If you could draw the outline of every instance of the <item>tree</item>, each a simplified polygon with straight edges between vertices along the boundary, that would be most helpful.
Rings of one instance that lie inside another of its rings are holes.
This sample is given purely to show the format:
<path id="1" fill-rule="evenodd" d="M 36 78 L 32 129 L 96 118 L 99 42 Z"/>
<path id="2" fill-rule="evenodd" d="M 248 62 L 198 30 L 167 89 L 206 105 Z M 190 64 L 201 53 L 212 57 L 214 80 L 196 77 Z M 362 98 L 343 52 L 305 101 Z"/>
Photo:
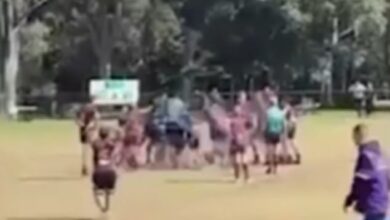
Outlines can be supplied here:
<path id="1" fill-rule="evenodd" d="M 325 98 L 330 103 L 334 88 L 346 91 L 346 84 L 355 72 L 354 61 L 355 54 L 361 54 L 369 50 L 374 52 L 373 47 L 377 48 L 379 42 L 386 24 L 386 20 L 383 13 L 386 6 L 386 2 L 382 0 L 365 1 L 363 0 L 354 1 L 342 0 L 329 0 L 325 1 L 315 0 L 287 0 L 282 3 L 289 12 L 301 25 L 302 48 L 322 48 L 321 55 L 308 56 L 318 58 L 317 67 L 321 69 L 321 60 L 325 59 L 329 59 L 328 70 L 322 71 L 325 73 L 330 73 L 328 80 L 321 80 L 322 86 L 327 94 Z"/>
<path id="2" fill-rule="evenodd" d="M 49 4 L 53 0 L 25 0 L 27 1 L 19 0 L 3 0 L 0 1 L 2 12 L 0 15 L 2 17 L 3 25 L 3 50 L 2 57 L 4 64 L 3 66 L 4 70 L 4 89 L 6 97 L 6 113 L 13 118 L 17 117 L 17 81 L 20 63 L 19 62 L 21 46 L 20 37 L 20 31 L 25 24 L 31 19 L 41 10 Z"/>
<path id="3" fill-rule="evenodd" d="M 240 75 L 248 71 L 248 67 L 252 66 L 254 62 L 262 63 L 273 68 L 278 75 L 275 75 L 275 79 L 281 82 L 282 79 L 283 67 L 290 62 L 296 50 L 295 45 L 298 45 L 297 31 L 291 23 L 288 15 L 282 11 L 278 5 L 271 2 L 245 1 L 245 4 L 237 6 L 235 10 L 233 5 L 224 7 L 233 9 L 227 9 L 209 18 L 208 28 L 205 37 L 204 44 L 215 56 L 214 62 L 222 63 L 229 72 Z M 224 9 L 220 5 L 219 10 Z"/>
<path id="4" fill-rule="evenodd" d="M 61 78 L 60 82 L 69 81 L 62 78 L 68 78 L 70 74 L 84 84 L 92 77 L 128 77 L 128 73 L 134 74 L 142 72 L 141 78 L 146 79 L 150 82 L 157 78 L 159 72 L 170 72 L 178 66 L 177 61 L 181 54 L 180 32 L 181 34 L 180 23 L 170 4 L 159 0 L 115 0 L 108 4 L 109 1 L 59 1 L 46 15 L 48 25 L 53 29 L 51 50 L 59 55 L 59 66 Z M 85 63 L 83 70 L 75 63 Z M 81 85 L 81 91 L 85 91 L 86 85 Z M 147 83 L 151 85 L 154 89 L 157 86 L 153 83 Z"/>
<path id="5" fill-rule="evenodd" d="M 45 74 L 45 70 L 43 67 L 44 56 L 49 52 L 50 45 L 47 39 L 50 35 L 50 28 L 42 22 L 38 20 L 36 20 L 23 27 L 20 32 L 21 49 L 20 60 L 20 72 L 17 85 L 19 87 L 31 89 L 44 86 L 44 84 L 53 80 L 52 74 Z"/>

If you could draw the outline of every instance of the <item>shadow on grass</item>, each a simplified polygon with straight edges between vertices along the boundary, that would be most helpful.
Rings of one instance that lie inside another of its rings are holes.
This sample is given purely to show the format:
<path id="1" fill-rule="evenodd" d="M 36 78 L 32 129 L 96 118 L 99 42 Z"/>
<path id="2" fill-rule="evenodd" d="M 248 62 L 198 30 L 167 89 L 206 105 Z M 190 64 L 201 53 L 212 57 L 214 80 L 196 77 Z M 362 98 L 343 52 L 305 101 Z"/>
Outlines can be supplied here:
<path id="1" fill-rule="evenodd" d="M 26 177 L 22 177 L 18 178 L 19 181 L 24 182 L 43 182 L 50 181 L 48 182 L 65 181 L 78 181 L 83 179 L 83 177 L 79 176 L 28 176 Z"/>
<path id="2" fill-rule="evenodd" d="M 214 185 L 229 184 L 233 184 L 234 182 L 233 180 L 215 179 L 169 179 L 165 181 L 167 182 L 165 183 L 172 184 L 209 184 Z"/>
<path id="3" fill-rule="evenodd" d="M 14 217 L 16 218 L 7 218 L 7 220 L 100 220 L 103 218 L 94 218 L 76 217 L 16 217 L 18 218 Z"/>

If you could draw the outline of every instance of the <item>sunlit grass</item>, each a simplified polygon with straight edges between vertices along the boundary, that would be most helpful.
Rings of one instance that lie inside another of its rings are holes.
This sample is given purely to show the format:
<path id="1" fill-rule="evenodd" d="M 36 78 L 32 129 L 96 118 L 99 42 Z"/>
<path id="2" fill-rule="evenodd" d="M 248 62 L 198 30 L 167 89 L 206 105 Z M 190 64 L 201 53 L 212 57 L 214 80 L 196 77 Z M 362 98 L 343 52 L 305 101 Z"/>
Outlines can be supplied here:
<path id="1" fill-rule="evenodd" d="M 350 131 L 355 124 L 362 121 L 369 125 L 373 136 L 378 137 L 385 147 L 390 146 L 389 123 L 390 117 L 385 113 L 381 113 L 370 119 L 358 120 L 353 112 L 321 112 L 301 119 L 297 140 L 303 152 L 304 164 L 300 167 L 284 168 L 278 177 L 267 177 L 263 175 L 263 169 L 255 169 L 255 182 L 246 187 L 229 183 L 230 171 L 210 168 L 200 172 L 157 172 L 143 171 L 122 176 L 114 200 L 113 209 L 109 219 L 124 220 L 130 219 L 147 220 L 169 220 L 176 219 L 197 220 L 201 219 L 208 220 L 299 220 L 304 219 L 329 220 L 350 219 L 341 212 L 341 204 L 349 185 L 355 154 L 355 149 L 350 140 Z M 0 202 L 7 216 L 15 217 L 97 217 L 97 211 L 92 200 L 88 179 L 78 179 L 79 167 L 79 146 L 77 142 L 77 131 L 72 121 L 34 121 L 30 123 L 21 123 L 0 121 L 0 148 L 2 165 L 1 174 L 0 192 L 7 191 L 4 195 L 0 195 Z M 21 181 L 27 177 L 41 177 L 40 181 Z M 69 179 L 54 181 L 47 177 L 61 177 Z"/>

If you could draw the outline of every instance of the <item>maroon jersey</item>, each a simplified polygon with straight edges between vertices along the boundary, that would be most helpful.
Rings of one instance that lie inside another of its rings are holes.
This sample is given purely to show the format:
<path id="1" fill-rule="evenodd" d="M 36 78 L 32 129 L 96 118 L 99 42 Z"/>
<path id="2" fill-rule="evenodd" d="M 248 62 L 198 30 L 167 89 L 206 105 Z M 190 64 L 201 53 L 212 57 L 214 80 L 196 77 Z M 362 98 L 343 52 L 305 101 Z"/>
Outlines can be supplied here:
<path id="1" fill-rule="evenodd" d="M 115 143 L 109 140 L 105 140 L 99 139 L 92 143 L 93 157 L 93 161 L 94 167 L 97 167 L 99 163 L 100 160 L 106 160 L 111 161 L 111 158 L 112 160 L 115 149 Z"/>
<path id="2" fill-rule="evenodd" d="M 247 124 L 248 124 L 248 120 L 242 115 L 236 115 L 231 118 L 231 136 L 234 143 L 243 146 L 245 146 L 248 141 L 249 141 L 249 130 Z"/>
<path id="3" fill-rule="evenodd" d="M 82 127 L 86 127 L 91 123 L 97 118 L 97 110 L 95 105 L 91 104 L 88 104 L 81 108 L 77 115 L 77 117 L 81 124 L 80 126 Z"/>

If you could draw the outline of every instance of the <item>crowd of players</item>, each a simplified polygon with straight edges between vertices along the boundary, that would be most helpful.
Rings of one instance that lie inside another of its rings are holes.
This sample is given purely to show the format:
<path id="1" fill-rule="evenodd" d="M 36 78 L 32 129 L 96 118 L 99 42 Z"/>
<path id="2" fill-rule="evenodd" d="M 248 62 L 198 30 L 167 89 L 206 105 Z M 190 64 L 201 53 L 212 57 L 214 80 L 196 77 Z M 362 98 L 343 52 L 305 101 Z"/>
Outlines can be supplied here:
<path id="1" fill-rule="evenodd" d="M 198 136 L 193 130 L 192 116 L 181 99 L 172 94 L 167 96 L 163 96 L 154 105 L 152 109 L 147 110 L 149 116 L 145 118 L 141 110 L 133 107 L 128 108 L 118 119 L 117 126 L 111 127 L 102 126 L 97 107 L 90 103 L 83 107 L 76 118 L 80 131 L 80 139 L 83 145 L 83 166 L 82 171 L 84 175 L 88 175 L 87 162 L 87 150 L 92 148 L 92 180 L 95 192 L 114 190 L 117 177 L 116 169 L 124 164 L 134 168 L 141 164 L 137 156 L 143 152 L 144 164 L 155 163 L 152 154 L 153 145 L 159 142 L 164 142 L 172 147 L 177 156 L 186 146 L 194 151 L 198 151 L 199 143 Z M 256 139 L 262 140 L 265 151 L 265 164 L 267 168 L 266 174 L 275 174 L 279 164 L 284 163 L 300 163 L 301 156 L 294 142 L 294 138 L 297 125 L 297 113 L 287 100 L 279 101 L 277 96 L 270 90 L 266 90 L 253 94 L 250 101 L 245 92 L 241 92 L 231 111 L 223 110 L 220 97 L 214 93 L 213 104 L 205 108 L 206 121 L 210 123 L 212 140 L 220 138 L 229 140 L 227 147 L 231 165 L 233 166 L 235 180 L 239 180 L 242 176 L 245 181 L 250 180 L 250 162 L 259 163 L 259 147 L 254 143 Z M 366 220 L 386 220 L 389 198 L 390 174 L 387 162 L 387 157 L 385 157 L 378 141 L 369 138 L 367 125 L 359 124 L 353 130 L 353 139 L 358 148 L 358 156 L 350 192 L 345 199 L 344 206 L 345 212 L 350 207 L 354 207 L 357 212 L 362 214 Z M 360 85 L 356 84 L 355 94 L 354 98 L 361 103 L 363 95 Z M 252 152 L 252 158 L 248 157 L 248 152 Z M 258 108 L 253 106 L 258 103 Z M 212 109 L 212 105 L 218 108 Z M 168 148 L 167 144 L 162 147 Z"/>
<path id="2" fill-rule="evenodd" d="M 158 148 L 173 148 L 173 167 L 177 168 L 179 163 L 177 159 L 182 151 L 186 148 L 190 149 L 196 157 L 210 158 L 216 155 L 201 155 L 196 153 L 199 149 L 199 136 L 193 128 L 194 120 L 183 101 L 173 93 L 160 97 L 154 104 L 152 108 L 141 110 L 133 106 L 127 108 L 119 117 L 115 126 L 107 126 L 102 124 L 97 107 L 92 102 L 82 107 L 77 116 L 77 122 L 80 133 L 80 140 L 83 145 L 82 175 L 88 175 L 88 151 L 92 150 L 92 175 L 93 184 L 96 190 L 114 189 L 117 177 L 117 168 L 134 169 L 140 166 L 155 163 Z M 264 162 L 267 174 L 276 174 L 278 165 L 282 163 L 291 163 L 300 164 L 301 156 L 294 142 L 295 133 L 297 125 L 297 114 L 293 106 L 285 99 L 280 103 L 277 94 L 268 88 L 255 94 L 249 99 L 245 92 L 241 92 L 232 108 L 223 108 L 224 114 L 209 114 L 211 109 L 205 109 L 206 121 L 210 123 L 211 133 L 218 133 L 228 141 L 226 152 L 234 171 L 234 177 L 236 181 L 242 177 L 246 183 L 250 178 L 250 163 L 260 164 L 259 148 L 264 150 Z M 211 134 L 212 140 L 219 138 Z"/>

